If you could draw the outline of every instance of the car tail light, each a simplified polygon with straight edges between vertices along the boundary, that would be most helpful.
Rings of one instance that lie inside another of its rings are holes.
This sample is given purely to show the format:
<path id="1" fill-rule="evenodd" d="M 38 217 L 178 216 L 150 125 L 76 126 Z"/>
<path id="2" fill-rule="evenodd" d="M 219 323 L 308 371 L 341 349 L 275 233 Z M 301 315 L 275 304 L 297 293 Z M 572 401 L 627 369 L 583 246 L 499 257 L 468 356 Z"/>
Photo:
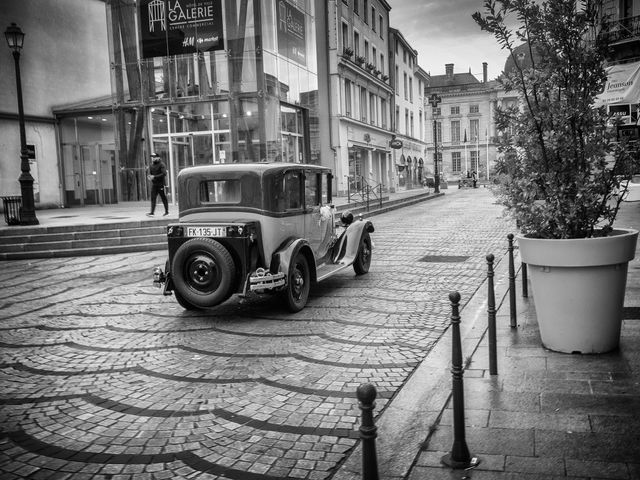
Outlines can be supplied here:
<path id="1" fill-rule="evenodd" d="M 170 237 L 180 237 L 184 236 L 184 231 L 183 227 L 174 225 L 172 225 L 167 227 L 167 236 Z"/>

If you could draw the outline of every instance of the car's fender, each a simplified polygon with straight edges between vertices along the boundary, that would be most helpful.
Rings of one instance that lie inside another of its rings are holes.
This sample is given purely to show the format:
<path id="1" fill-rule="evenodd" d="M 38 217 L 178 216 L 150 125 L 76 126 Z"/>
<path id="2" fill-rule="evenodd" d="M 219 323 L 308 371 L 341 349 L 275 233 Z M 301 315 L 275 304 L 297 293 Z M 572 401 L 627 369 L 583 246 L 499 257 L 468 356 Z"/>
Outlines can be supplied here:
<path id="1" fill-rule="evenodd" d="M 311 282 L 317 282 L 316 267 L 316 259 L 315 259 L 310 245 L 307 240 L 300 238 L 295 239 L 290 239 L 274 252 L 271 263 L 270 270 L 273 273 L 281 272 L 287 274 L 293 258 L 301 251 L 307 259 L 311 272 Z"/>
<path id="2" fill-rule="evenodd" d="M 360 241 L 365 231 L 370 233 L 374 231 L 374 227 L 371 221 L 358 220 L 350 224 L 343 233 L 334 247 L 333 258 L 334 263 L 349 265 L 353 264 L 357 255 L 360 244 Z"/>

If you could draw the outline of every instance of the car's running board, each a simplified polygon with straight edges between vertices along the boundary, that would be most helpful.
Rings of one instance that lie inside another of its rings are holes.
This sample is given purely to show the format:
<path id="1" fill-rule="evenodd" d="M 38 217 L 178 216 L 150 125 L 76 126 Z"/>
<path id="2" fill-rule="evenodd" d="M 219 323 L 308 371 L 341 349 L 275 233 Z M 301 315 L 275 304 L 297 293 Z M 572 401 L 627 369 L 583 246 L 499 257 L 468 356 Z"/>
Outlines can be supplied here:
<path id="1" fill-rule="evenodd" d="M 351 267 L 352 265 L 351 263 L 347 264 L 341 264 L 325 264 L 318 267 L 317 272 L 317 281 L 319 282 L 333 275 L 338 272 L 347 268 Z"/>

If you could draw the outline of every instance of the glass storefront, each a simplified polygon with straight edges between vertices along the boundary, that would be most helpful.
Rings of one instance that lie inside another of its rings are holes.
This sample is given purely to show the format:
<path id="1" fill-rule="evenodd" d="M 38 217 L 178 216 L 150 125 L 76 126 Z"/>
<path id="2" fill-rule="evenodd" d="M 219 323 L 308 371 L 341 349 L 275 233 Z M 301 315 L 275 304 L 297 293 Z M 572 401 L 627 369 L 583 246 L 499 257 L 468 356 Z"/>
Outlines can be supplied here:
<path id="1" fill-rule="evenodd" d="M 320 148 L 318 78 L 314 0 L 138 0 L 109 0 L 108 4 L 115 106 L 116 160 L 128 172 L 121 198 L 129 200 L 146 198 L 146 181 L 141 173 L 147 168 L 149 155 L 154 151 L 160 154 L 170 173 L 168 193 L 176 200 L 175 179 L 180 170 L 188 166 L 235 162 L 283 161 L 321 164 Z M 188 11 L 213 15 L 205 22 L 177 22 L 180 11 Z M 176 32 L 181 33 L 181 43 L 174 42 Z"/>

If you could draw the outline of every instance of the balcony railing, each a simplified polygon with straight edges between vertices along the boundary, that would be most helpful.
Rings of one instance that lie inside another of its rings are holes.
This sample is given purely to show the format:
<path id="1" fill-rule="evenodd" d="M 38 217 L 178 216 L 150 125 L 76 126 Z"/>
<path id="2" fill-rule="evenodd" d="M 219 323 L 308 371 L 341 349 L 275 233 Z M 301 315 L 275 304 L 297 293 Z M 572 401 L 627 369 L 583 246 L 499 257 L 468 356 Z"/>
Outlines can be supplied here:
<path id="1" fill-rule="evenodd" d="M 601 34 L 611 43 L 619 42 L 623 41 L 636 40 L 640 41 L 640 16 L 636 16 L 632 17 L 628 17 L 606 23 Z"/>

